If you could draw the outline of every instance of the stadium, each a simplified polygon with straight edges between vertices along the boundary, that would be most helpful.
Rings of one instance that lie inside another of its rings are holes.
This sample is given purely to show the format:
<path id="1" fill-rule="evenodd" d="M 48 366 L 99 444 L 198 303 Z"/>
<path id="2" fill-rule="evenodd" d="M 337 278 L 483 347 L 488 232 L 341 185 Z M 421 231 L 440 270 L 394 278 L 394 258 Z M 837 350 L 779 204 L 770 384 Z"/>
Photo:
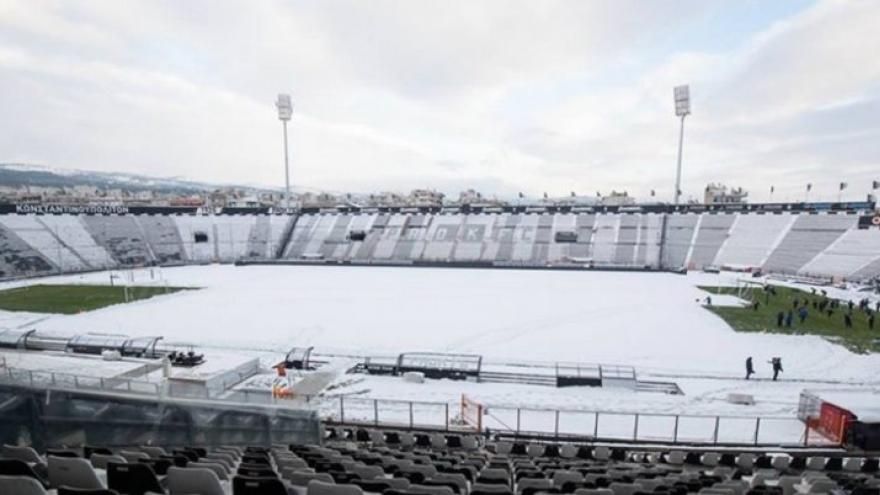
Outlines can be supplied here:
<path id="1" fill-rule="evenodd" d="M 28 438 L 35 448 L 66 452 L 93 444 L 113 450 L 137 444 L 167 446 L 162 457 L 210 446 L 268 448 L 279 443 L 355 442 L 357 456 L 388 448 L 414 453 L 452 438 L 478 449 L 524 449 L 523 463 L 546 458 L 548 448 L 593 446 L 595 455 L 648 456 L 698 453 L 680 462 L 718 462 L 712 455 L 775 459 L 767 462 L 856 463 L 848 452 L 876 450 L 876 339 L 861 314 L 850 336 L 815 330 L 810 324 L 821 312 L 776 334 L 774 313 L 756 330 L 735 331 L 720 309 L 752 312 L 753 301 L 770 304 L 769 287 L 841 301 L 865 301 L 868 315 L 880 299 L 870 285 L 880 273 L 880 230 L 871 204 L 794 205 L 749 205 L 753 211 L 683 207 L 666 211 L 561 210 L 457 211 L 254 211 L 147 210 L 80 213 L 15 211 L 0 216 L 4 260 L 1 304 L 5 330 L 0 334 L 4 396 L 4 443 L 12 445 Z M 117 289 L 118 300 L 86 302 L 108 286 Z M 317 460 L 352 452 L 308 446 Z M 771 380 L 769 360 L 784 358 L 782 380 Z M 755 378 L 743 380 L 745 358 L 758 362 Z M 40 294 L 50 288 L 71 291 L 72 305 L 55 293 Z M 332 474 L 338 483 L 353 476 L 348 469 Z M 406 447 L 407 435 L 429 440 Z M 93 413 L 102 421 L 89 427 Z"/>
<path id="2" fill-rule="evenodd" d="M 880 7 L 868 1 L 808 0 L 788 2 L 354 2 L 40 2 L 9 0 L 0 16 L 0 170 L 0 495 L 880 495 L 880 178 L 877 174 L 880 67 L 875 60 Z"/>

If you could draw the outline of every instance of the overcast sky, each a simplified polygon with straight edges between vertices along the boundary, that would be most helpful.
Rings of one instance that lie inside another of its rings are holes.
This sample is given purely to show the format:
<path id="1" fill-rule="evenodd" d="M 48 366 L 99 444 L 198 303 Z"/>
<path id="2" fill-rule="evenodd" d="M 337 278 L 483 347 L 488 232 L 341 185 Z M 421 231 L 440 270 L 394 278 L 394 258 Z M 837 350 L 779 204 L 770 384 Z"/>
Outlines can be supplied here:
<path id="1" fill-rule="evenodd" d="M 292 182 L 302 188 L 360 192 L 428 187 L 453 192 L 470 187 L 498 196 L 609 192 L 612 188 L 645 198 L 653 188 L 661 199 L 672 196 L 679 124 L 673 112 L 672 86 L 690 83 L 694 112 L 685 122 L 683 194 L 698 197 L 709 180 L 749 189 L 753 201 L 770 199 L 770 186 L 775 186 L 774 200 L 802 200 L 806 183 L 814 183 L 812 199 L 835 199 L 841 180 L 850 184 L 843 197 L 863 200 L 873 179 L 880 179 L 880 0 L 800 1 L 568 1 L 259 1 L 96 1 L 0 0 L 0 160 L 69 168 L 175 176 L 211 182 L 284 185 L 281 128 L 273 104 L 277 92 L 290 92 L 296 105 L 290 126 Z"/>

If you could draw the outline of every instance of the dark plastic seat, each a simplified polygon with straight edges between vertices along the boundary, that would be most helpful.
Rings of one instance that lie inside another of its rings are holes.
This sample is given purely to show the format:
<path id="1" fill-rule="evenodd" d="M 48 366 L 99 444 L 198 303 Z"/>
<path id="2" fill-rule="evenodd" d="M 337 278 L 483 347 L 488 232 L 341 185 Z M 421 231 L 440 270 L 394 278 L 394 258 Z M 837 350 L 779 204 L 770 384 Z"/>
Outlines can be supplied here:
<path id="1" fill-rule="evenodd" d="M 451 489 L 454 494 L 460 494 L 461 490 L 460 486 L 454 482 L 450 481 L 428 479 L 419 484 L 424 486 L 447 487 Z"/>
<path id="2" fill-rule="evenodd" d="M 80 456 L 77 453 L 73 451 L 65 449 L 47 449 L 46 453 L 46 457 L 53 456 L 57 457 L 70 458 L 76 458 Z"/>
<path id="3" fill-rule="evenodd" d="M 105 447 L 89 446 L 84 446 L 83 449 L 84 454 L 84 458 L 90 459 L 92 454 L 113 455 L 113 452 L 109 449 Z"/>
<path id="4" fill-rule="evenodd" d="M 0 475 L 5 476 L 23 476 L 33 478 L 42 484 L 46 488 L 50 487 L 48 481 L 38 474 L 36 472 L 29 464 L 23 461 L 15 459 L 0 459 Z"/>
<path id="5" fill-rule="evenodd" d="M 582 446 L 578 448 L 576 456 L 579 459 L 585 460 L 589 460 L 593 459 L 592 449 L 586 446 Z"/>
<path id="6" fill-rule="evenodd" d="M 235 476 L 233 479 L 233 495 L 288 495 L 287 489 L 283 483 L 276 478 L 263 478 L 257 477 Z"/>
<path id="7" fill-rule="evenodd" d="M 78 489 L 72 488 L 62 487 L 57 490 L 57 495 L 121 495 L 114 490 L 108 489 Z"/>
<path id="8" fill-rule="evenodd" d="M 152 469 L 155 474 L 159 476 L 163 476 L 167 474 L 168 469 L 172 466 L 172 461 L 165 459 L 138 459 L 138 463 L 148 465 Z"/>
<path id="9" fill-rule="evenodd" d="M 447 447 L 457 449 L 462 447 L 462 441 L 461 436 L 457 435 L 447 435 L 446 438 L 447 443 Z"/>
<path id="10" fill-rule="evenodd" d="M 180 455 L 186 457 L 189 462 L 198 462 L 199 458 L 195 452 L 187 450 L 175 450 L 171 453 L 174 455 Z"/>
<path id="11" fill-rule="evenodd" d="M 257 464 L 270 465 L 271 463 L 267 455 L 246 454 L 241 457 L 241 462 L 247 464 Z"/>
<path id="12" fill-rule="evenodd" d="M 358 431 L 357 429 L 355 436 L 355 440 L 358 442 L 369 442 L 371 439 L 368 431 L 363 429 L 359 429 Z"/>
<path id="13" fill-rule="evenodd" d="M 115 490 L 121 495 L 143 495 L 147 492 L 165 493 L 152 467 L 148 463 L 130 464 L 116 463 L 110 462 L 107 466 L 107 484 L 110 489 Z"/>
<path id="14" fill-rule="evenodd" d="M 174 467 L 186 467 L 189 461 L 189 460 L 186 456 L 178 455 L 164 455 L 159 458 L 169 461 Z"/>
<path id="15" fill-rule="evenodd" d="M 364 492 L 382 493 L 387 490 L 391 489 L 391 483 L 386 480 L 378 479 L 365 480 L 359 479 L 355 479 L 350 483 L 360 486 Z"/>
<path id="16" fill-rule="evenodd" d="M 238 468 L 237 473 L 238 475 L 250 478 L 259 478 L 270 477 L 277 478 L 278 476 L 276 472 L 272 469 L 266 465 L 261 465 L 261 467 L 241 466 Z"/>
<path id="17" fill-rule="evenodd" d="M 794 470 L 802 470 L 806 469 L 806 457 L 800 456 L 796 456 L 791 459 L 791 461 L 789 465 L 789 469 Z M 758 466 L 761 467 L 763 466 Z"/>
<path id="18" fill-rule="evenodd" d="M 843 467 L 843 459 L 839 457 L 832 457 L 828 459 L 828 460 L 825 466 L 825 471 L 837 472 L 842 471 Z"/>

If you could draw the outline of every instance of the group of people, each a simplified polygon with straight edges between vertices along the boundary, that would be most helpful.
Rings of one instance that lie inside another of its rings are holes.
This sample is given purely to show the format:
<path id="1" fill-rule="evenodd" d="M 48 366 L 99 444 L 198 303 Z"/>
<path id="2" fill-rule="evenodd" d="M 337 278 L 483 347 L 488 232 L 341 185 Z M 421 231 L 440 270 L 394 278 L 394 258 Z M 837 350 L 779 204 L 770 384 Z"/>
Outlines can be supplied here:
<path id="1" fill-rule="evenodd" d="M 779 373 L 783 371 L 781 359 L 780 357 L 773 357 L 768 363 L 772 365 L 773 375 L 772 380 L 777 381 Z M 748 380 L 750 379 L 751 375 L 755 374 L 752 357 L 750 355 L 746 360 L 745 364 L 746 366 L 746 375 L 745 379 Z"/>
<path id="2" fill-rule="evenodd" d="M 792 302 L 792 307 L 787 311 L 779 311 L 776 316 L 776 323 L 779 328 L 785 327 L 790 329 L 796 317 L 801 325 L 808 319 L 811 310 L 817 314 L 833 318 L 837 311 L 842 312 L 844 327 L 853 328 L 856 311 L 856 304 L 851 300 L 844 303 L 836 299 L 829 298 L 826 290 L 817 290 L 812 287 L 811 292 L 814 298 L 804 296 L 803 298 L 795 297 Z M 869 330 L 873 330 L 875 326 L 876 313 L 880 313 L 880 301 L 875 302 L 873 306 L 867 297 L 858 302 L 858 311 L 864 314 L 866 323 Z M 764 290 L 767 298 L 771 295 L 776 295 L 776 290 L 766 285 Z M 757 311 L 758 302 L 754 301 L 753 306 Z"/>

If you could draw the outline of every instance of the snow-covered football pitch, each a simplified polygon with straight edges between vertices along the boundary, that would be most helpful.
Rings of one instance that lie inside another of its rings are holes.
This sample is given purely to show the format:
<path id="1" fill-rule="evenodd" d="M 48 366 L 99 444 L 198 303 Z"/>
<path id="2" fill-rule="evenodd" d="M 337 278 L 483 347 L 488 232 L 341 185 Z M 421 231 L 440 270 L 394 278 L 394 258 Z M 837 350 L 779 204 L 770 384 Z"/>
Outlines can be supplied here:
<path id="1" fill-rule="evenodd" d="M 136 284 L 161 284 L 202 288 L 73 315 L 46 315 L 0 312 L 0 327 L 26 327 L 53 334 L 118 333 L 134 336 L 162 335 L 167 342 L 201 345 L 210 359 L 213 350 L 219 356 L 231 352 L 263 356 L 265 363 L 280 360 L 289 348 L 313 346 L 319 351 L 363 354 L 420 351 L 474 353 L 494 362 L 571 362 L 634 365 L 639 379 L 676 382 L 685 395 L 670 395 L 605 388 L 557 388 L 529 385 L 434 381 L 413 385 L 397 378 L 360 375 L 334 391 L 369 398 L 453 402 L 463 393 L 500 411 L 506 406 L 570 410 L 795 418 L 801 389 L 848 389 L 880 386 L 880 355 L 858 355 L 818 337 L 736 332 L 698 302 L 707 296 L 697 285 L 737 285 L 741 274 L 689 274 L 524 270 L 295 266 L 245 266 L 216 265 L 116 272 L 117 279 Z M 110 271 L 1 284 L 0 289 L 30 283 L 109 284 Z M 785 369 L 779 382 L 769 381 L 771 356 L 782 357 Z M 728 393 L 752 394 L 757 402 L 749 407 L 727 403 Z M 744 360 L 750 355 L 756 363 L 757 377 L 744 381 Z M 714 304 L 739 304 L 732 296 L 713 296 Z"/>

